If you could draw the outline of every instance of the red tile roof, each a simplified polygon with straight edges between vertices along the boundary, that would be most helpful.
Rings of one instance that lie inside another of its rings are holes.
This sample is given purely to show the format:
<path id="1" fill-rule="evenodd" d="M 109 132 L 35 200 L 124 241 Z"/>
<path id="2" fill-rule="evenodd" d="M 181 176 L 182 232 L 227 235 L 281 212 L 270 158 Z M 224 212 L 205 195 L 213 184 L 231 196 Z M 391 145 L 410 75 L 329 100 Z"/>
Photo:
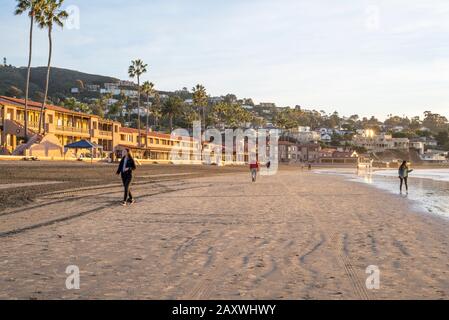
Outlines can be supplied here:
<path id="1" fill-rule="evenodd" d="M 82 116 L 92 116 L 91 114 L 83 113 L 70 110 L 60 106 L 58 106 L 46 104 L 45 107 L 49 110 L 74 114 Z M 7 103 L 24 107 L 25 103 L 24 99 L 13 98 L 4 96 L 0 96 L 0 103 Z M 33 109 L 40 109 L 43 103 L 39 103 L 34 101 L 28 100 L 28 107 L 30 107 Z"/>

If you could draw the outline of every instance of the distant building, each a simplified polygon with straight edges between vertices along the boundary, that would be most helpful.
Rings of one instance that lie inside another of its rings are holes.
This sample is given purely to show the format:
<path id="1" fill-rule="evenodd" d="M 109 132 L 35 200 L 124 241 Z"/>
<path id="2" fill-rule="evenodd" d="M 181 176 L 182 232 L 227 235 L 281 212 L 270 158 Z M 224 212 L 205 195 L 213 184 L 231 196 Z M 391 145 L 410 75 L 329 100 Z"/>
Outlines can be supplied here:
<path id="1" fill-rule="evenodd" d="M 291 138 L 296 139 L 299 143 L 303 144 L 310 143 L 314 143 L 320 141 L 321 137 L 320 133 L 313 131 L 312 131 L 310 127 L 305 127 L 301 126 L 296 128 L 288 130 L 286 133 L 287 136 Z"/>
<path id="2" fill-rule="evenodd" d="M 436 150 L 432 150 L 430 149 L 420 156 L 421 160 L 429 162 L 433 162 L 438 163 L 448 162 L 448 155 L 449 153 L 446 151 Z"/>
<path id="3" fill-rule="evenodd" d="M 321 137 L 321 141 L 325 142 L 326 143 L 330 143 L 332 140 L 332 136 L 330 134 L 326 133 L 327 134 L 322 134 Z"/>
<path id="4" fill-rule="evenodd" d="M 353 137 L 353 144 L 358 147 L 362 147 L 371 152 L 383 152 L 387 150 L 408 150 L 410 146 L 410 142 L 408 138 L 394 138 L 388 134 L 382 133 L 378 135 L 373 132 L 369 130 L 365 130 L 363 134 L 358 134 Z"/>
<path id="5" fill-rule="evenodd" d="M 210 96 L 209 101 L 213 104 L 219 103 L 224 101 L 224 98 L 222 97 L 211 97 Z"/>
<path id="6" fill-rule="evenodd" d="M 311 163 L 319 162 L 319 153 L 321 149 L 321 146 L 317 143 L 309 143 L 305 144 L 299 145 L 300 158 L 299 160 L 300 162 Z"/>
<path id="7" fill-rule="evenodd" d="M 99 92 L 101 87 L 99 85 L 95 85 L 90 84 L 86 85 L 86 87 L 87 91 L 92 92 Z"/>
<path id="8" fill-rule="evenodd" d="M 424 154 L 425 148 L 425 143 L 421 141 L 417 141 L 411 140 L 410 143 L 410 148 L 416 149 L 419 153 L 420 155 Z"/>
<path id="9" fill-rule="evenodd" d="M 298 148 L 296 144 L 292 142 L 286 141 L 279 141 L 278 144 L 278 150 L 279 154 L 278 158 L 279 162 L 290 162 L 295 159 L 296 161 Z"/>
<path id="10" fill-rule="evenodd" d="M 402 126 L 396 126 L 392 128 L 392 131 L 396 133 L 398 133 L 404 131 L 404 127 Z"/>
<path id="11" fill-rule="evenodd" d="M 266 108 L 276 108 L 276 107 L 275 103 L 261 102 L 259 105 L 259 107 Z"/>

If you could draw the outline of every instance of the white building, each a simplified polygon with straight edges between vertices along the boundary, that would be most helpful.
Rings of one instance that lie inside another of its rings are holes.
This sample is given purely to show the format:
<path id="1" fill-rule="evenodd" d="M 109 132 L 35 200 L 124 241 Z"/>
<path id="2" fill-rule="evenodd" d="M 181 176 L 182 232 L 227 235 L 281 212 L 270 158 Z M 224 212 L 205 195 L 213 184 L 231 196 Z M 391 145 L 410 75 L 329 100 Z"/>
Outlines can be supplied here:
<path id="1" fill-rule="evenodd" d="M 447 151 L 435 150 L 430 150 L 430 149 L 420 156 L 421 158 L 421 160 L 431 162 L 437 162 L 439 163 L 448 161 L 448 153 Z"/>
<path id="2" fill-rule="evenodd" d="M 408 150 L 410 146 L 410 140 L 407 138 L 394 138 L 388 134 L 382 133 L 379 135 L 375 134 L 372 130 L 364 130 L 364 134 L 358 134 L 353 137 L 353 144 L 358 147 L 362 147 L 371 152 L 383 152 L 387 150 Z"/>
<path id="3" fill-rule="evenodd" d="M 325 142 L 326 143 L 330 143 L 332 141 L 332 137 L 331 135 L 326 133 L 327 134 L 322 134 L 321 137 L 321 141 Z"/>
<path id="4" fill-rule="evenodd" d="M 425 149 L 425 145 L 424 142 L 420 141 L 410 141 L 410 148 L 417 149 L 420 155 L 424 154 Z"/>
<path id="5" fill-rule="evenodd" d="M 298 142 L 303 143 L 307 143 L 320 141 L 321 137 L 320 133 L 315 131 L 312 131 L 310 127 L 305 127 L 302 126 L 292 129 L 287 132 L 287 136 L 288 136 L 297 140 Z"/>

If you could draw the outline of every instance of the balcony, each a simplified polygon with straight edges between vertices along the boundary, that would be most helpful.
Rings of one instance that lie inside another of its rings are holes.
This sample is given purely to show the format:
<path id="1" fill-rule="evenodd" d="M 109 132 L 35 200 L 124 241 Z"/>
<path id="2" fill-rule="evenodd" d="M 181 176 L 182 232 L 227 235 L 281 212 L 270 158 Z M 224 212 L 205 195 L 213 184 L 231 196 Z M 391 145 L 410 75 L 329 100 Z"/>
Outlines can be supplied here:
<path id="1" fill-rule="evenodd" d="M 27 124 L 28 128 L 37 129 L 39 129 L 39 122 L 28 121 Z M 24 120 L 22 119 L 18 120 L 16 120 L 18 123 L 24 126 Z"/>
<path id="2" fill-rule="evenodd" d="M 87 129 L 74 127 L 66 126 L 56 126 L 56 130 L 61 131 L 74 133 L 89 134 L 89 130 Z"/>
<path id="3" fill-rule="evenodd" d="M 99 130 L 99 135 L 102 136 L 112 137 L 112 135 L 113 135 L 111 131 L 105 131 Z"/>

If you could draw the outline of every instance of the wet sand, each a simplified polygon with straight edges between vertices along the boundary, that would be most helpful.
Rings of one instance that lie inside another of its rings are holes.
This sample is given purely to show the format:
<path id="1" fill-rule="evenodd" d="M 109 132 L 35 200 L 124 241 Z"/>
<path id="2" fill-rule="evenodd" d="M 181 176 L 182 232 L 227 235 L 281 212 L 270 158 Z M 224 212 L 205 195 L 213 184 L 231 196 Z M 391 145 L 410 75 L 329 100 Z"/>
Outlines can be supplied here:
<path id="1" fill-rule="evenodd" d="M 14 161 L 1 161 L 0 166 L 0 212 L 10 207 L 16 208 L 32 202 L 39 197 L 51 192 L 61 192 L 68 189 L 81 188 L 119 184 L 120 180 L 115 174 L 118 164 L 79 162 L 65 162 L 43 161 L 34 162 Z M 145 183 L 156 181 L 176 179 L 183 176 L 198 177 L 245 171 L 246 168 L 238 167 L 195 166 L 153 165 L 141 165 L 138 169 L 135 179 L 136 183 Z"/>
<path id="2" fill-rule="evenodd" d="M 134 206 L 124 208 L 118 205 L 122 189 L 116 186 L 96 187 L 95 191 L 78 190 L 41 196 L 25 208 L 5 209 L 0 215 L 0 298 L 5 299 L 320 299 L 448 299 L 449 291 L 448 221 L 412 210 L 407 200 L 368 186 L 336 177 L 286 168 L 273 177 L 262 177 L 253 185 L 247 172 L 199 177 L 183 176 L 165 181 L 143 181 L 134 188 L 138 201 Z M 80 290 L 67 290 L 65 269 L 69 265 L 77 265 L 81 270 Z M 380 290 L 368 290 L 365 285 L 366 267 L 376 265 L 380 270 Z"/>

